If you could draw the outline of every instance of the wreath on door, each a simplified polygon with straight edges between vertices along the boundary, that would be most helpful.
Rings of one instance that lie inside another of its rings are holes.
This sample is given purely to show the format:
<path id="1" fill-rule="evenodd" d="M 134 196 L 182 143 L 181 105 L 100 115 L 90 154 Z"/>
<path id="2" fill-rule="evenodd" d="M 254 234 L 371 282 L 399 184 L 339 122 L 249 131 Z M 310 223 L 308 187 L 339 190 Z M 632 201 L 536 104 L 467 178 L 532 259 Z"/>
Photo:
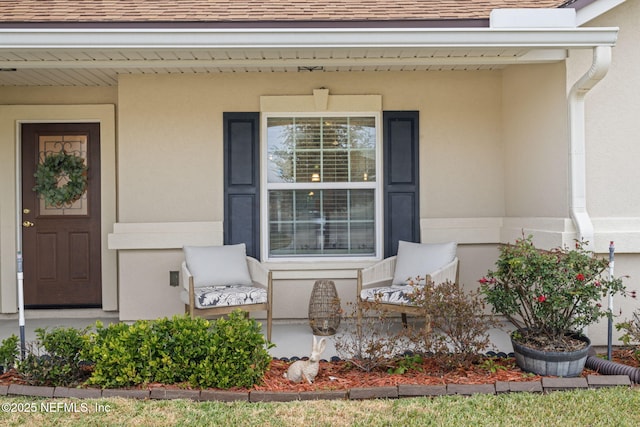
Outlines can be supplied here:
<path id="1" fill-rule="evenodd" d="M 44 199 L 46 205 L 58 207 L 70 204 L 80 199 L 86 190 L 87 186 L 87 168 L 83 158 L 62 151 L 46 156 L 43 162 L 39 164 L 34 175 L 36 179 L 36 184 L 33 189 L 38 195 Z M 66 177 L 68 181 L 61 186 L 61 180 Z"/>

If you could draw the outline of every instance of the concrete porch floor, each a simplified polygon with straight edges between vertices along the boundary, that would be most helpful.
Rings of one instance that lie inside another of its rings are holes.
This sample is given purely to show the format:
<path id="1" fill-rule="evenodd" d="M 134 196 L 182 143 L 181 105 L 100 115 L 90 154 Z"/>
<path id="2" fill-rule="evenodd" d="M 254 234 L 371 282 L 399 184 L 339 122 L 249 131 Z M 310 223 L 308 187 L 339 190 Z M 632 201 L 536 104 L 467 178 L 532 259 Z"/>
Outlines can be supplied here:
<path id="1" fill-rule="evenodd" d="M 81 328 L 94 325 L 97 320 L 101 320 L 105 325 L 119 321 L 117 313 L 109 313 L 96 309 L 82 309 L 78 310 L 26 310 L 25 315 L 25 338 L 27 343 L 36 340 L 35 329 L 40 328 L 70 327 Z M 302 357 L 310 355 L 313 337 L 313 333 L 307 320 L 274 320 L 272 332 L 272 341 L 276 346 L 270 350 L 271 356 L 278 358 Z M 487 351 L 503 352 L 508 353 L 513 351 L 508 334 L 509 327 L 505 325 L 502 329 L 490 329 L 490 345 Z M 0 340 L 7 338 L 12 334 L 19 336 L 19 327 L 17 315 L 3 315 L 0 319 Z M 327 360 L 334 356 L 340 356 L 337 352 L 335 346 L 336 335 L 327 336 L 327 345 L 322 357 Z M 342 323 L 338 330 L 338 335 L 345 331 Z M 263 325 L 263 332 L 266 336 L 266 321 Z M 395 327 L 401 328 L 399 318 Z"/>

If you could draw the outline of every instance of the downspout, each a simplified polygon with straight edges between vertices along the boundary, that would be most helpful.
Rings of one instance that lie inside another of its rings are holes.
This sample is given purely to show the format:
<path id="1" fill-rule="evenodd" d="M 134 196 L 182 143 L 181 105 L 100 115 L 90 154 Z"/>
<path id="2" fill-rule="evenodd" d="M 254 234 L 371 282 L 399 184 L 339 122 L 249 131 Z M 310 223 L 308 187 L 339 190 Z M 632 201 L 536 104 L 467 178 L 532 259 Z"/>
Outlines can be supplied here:
<path id="1" fill-rule="evenodd" d="M 569 137 L 569 164 L 570 180 L 569 184 L 570 200 L 570 213 L 577 231 L 577 238 L 588 242 L 587 248 L 594 250 L 594 228 L 586 207 L 586 158 L 585 117 L 585 98 L 587 94 L 608 72 L 611 62 L 611 46 L 598 46 L 593 49 L 593 61 L 589 70 L 574 84 L 569 93 L 568 101 Z"/>

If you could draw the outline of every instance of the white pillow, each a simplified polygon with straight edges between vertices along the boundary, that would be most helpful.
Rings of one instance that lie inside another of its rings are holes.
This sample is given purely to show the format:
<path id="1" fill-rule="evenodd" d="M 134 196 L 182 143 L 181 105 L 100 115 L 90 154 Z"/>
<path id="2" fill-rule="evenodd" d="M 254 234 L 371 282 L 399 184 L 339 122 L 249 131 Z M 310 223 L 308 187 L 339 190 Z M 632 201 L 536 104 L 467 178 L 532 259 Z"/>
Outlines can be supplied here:
<path id="1" fill-rule="evenodd" d="M 252 282 L 248 268 L 246 258 L 246 247 L 243 242 L 242 244 L 218 246 L 184 246 L 184 250 L 187 267 L 194 278 L 194 286 L 198 287 L 232 285 L 238 285 L 251 286 Z"/>
<path id="2" fill-rule="evenodd" d="M 419 284 L 424 284 L 426 275 L 434 272 L 448 264 L 454 260 L 456 256 L 457 243 L 453 242 L 437 244 L 424 244 L 399 241 L 394 277 L 392 285 L 404 285 L 408 284 L 409 280 L 415 280 L 418 276 L 422 279 Z"/>

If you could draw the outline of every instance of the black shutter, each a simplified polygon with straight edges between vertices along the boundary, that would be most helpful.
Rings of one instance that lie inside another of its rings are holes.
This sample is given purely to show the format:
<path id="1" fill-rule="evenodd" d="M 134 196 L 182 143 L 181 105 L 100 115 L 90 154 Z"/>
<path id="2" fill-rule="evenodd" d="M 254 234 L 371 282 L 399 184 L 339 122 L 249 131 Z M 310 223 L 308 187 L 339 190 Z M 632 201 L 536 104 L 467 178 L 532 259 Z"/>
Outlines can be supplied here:
<path id="1" fill-rule="evenodd" d="M 231 244 L 246 243 L 247 255 L 260 259 L 260 180 L 259 113 L 223 113 L 224 131 L 224 244 Z"/>
<path id="2" fill-rule="evenodd" d="M 383 129 L 384 133 L 383 142 L 384 186 L 384 258 L 397 254 L 398 240 L 420 242 L 419 186 L 419 113 L 415 111 L 389 111 L 383 113 Z"/>

